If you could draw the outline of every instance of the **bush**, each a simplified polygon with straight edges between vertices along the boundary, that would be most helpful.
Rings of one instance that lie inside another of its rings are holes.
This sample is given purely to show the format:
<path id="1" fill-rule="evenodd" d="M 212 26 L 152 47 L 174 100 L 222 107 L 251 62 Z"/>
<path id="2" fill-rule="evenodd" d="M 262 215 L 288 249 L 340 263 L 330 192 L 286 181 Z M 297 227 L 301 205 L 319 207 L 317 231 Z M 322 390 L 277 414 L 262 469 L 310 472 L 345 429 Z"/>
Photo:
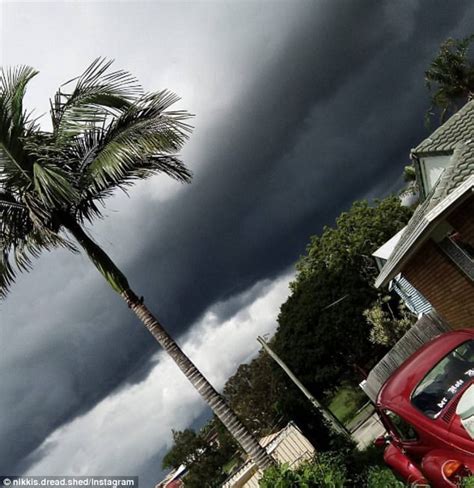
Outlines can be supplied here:
<path id="1" fill-rule="evenodd" d="M 461 488 L 474 488 L 474 476 L 470 476 L 470 477 L 464 479 L 461 484 Z"/>
<path id="2" fill-rule="evenodd" d="M 343 460 L 339 454 L 327 452 L 319 454 L 314 460 L 303 463 L 293 471 L 289 468 L 288 464 L 277 466 L 266 470 L 260 482 L 260 488 L 343 488 L 347 486 L 346 470 Z"/>
<path id="3" fill-rule="evenodd" d="M 373 467 L 368 470 L 367 479 L 367 488 L 404 488 L 406 485 L 402 482 L 396 479 L 394 475 L 391 470 L 387 468 L 377 467 Z"/>
<path id="4" fill-rule="evenodd" d="M 292 470 L 287 463 L 266 469 L 264 474 L 259 483 L 260 488 L 297 488 L 298 486 L 299 476 L 297 472 Z"/>

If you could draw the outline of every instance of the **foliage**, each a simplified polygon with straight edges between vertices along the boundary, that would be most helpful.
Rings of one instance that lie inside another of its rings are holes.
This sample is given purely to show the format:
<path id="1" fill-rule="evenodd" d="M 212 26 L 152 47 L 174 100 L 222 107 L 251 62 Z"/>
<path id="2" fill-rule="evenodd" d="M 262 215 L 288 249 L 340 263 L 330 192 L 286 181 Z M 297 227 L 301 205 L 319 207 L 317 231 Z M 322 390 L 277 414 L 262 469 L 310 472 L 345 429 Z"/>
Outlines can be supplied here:
<path id="1" fill-rule="evenodd" d="M 471 477 L 464 478 L 461 483 L 461 488 L 474 488 L 474 476 L 469 476 Z"/>
<path id="2" fill-rule="evenodd" d="M 29 270 L 32 259 L 43 251 L 59 246 L 76 249 L 61 231 L 67 229 L 85 249 L 96 266 L 116 291 L 121 292 L 128 287 L 126 279 L 100 249 L 87 239 L 80 225 L 101 215 L 101 207 L 106 199 L 118 189 L 124 190 L 138 179 L 143 179 L 158 173 L 164 173 L 179 181 L 189 181 L 191 174 L 176 155 L 187 137 L 190 128 L 185 121 L 190 116 L 186 112 L 167 110 L 179 99 L 167 90 L 146 94 L 133 76 L 123 70 L 110 71 L 111 61 L 96 59 L 80 76 L 62 85 L 50 102 L 52 131 L 44 131 L 22 106 L 27 84 L 39 73 L 26 65 L 0 71 L 0 297 L 4 297 L 17 272 Z"/>
<path id="3" fill-rule="evenodd" d="M 370 336 L 370 341 L 374 343 L 392 347 L 415 322 L 416 318 L 408 310 L 404 304 L 400 301 L 398 303 L 398 312 L 396 316 L 390 306 L 389 302 L 392 298 L 388 296 L 384 296 L 377 299 L 371 307 L 364 311 L 364 316 L 371 327 Z"/>
<path id="4" fill-rule="evenodd" d="M 208 445 L 206 441 L 202 437 L 198 435 L 191 429 L 186 429 L 183 431 L 172 431 L 174 445 L 171 450 L 164 456 L 162 463 L 162 468 L 177 468 L 181 465 L 189 465 L 198 460 L 200 456 L 206 449 Z"/>
<path id="5" fill-rule="evenodd" d="M 444 121 L 448 113 L 456 111 L 461 104 L 465 103 L 474 91 L 474 66 L 471 60 L 468 56 L 469 46 L 474 39 L 474 35 L 458 40 L 450 38 L 441 44 L 439 52 L 430 65 L 428 69 L 425 73 L 425 78 L 426 84 L 429 90 L 434 92 L 431 98 L 432 107 L 441 110 L 441 121 Z M 433 115 L 431 111 L 428 116 Z"/>
<path id="6" fill-rule="evenodd" d="M 306 253 L 297 264 L 298 274 L 291 287 L 292 293 L 282 307 L 278 319 L 279 325 L 274 341 L 275 350 L 311 392 L 320 398 L 325 391 L 334 391 L 343 377 L 356 377 L 361 367 L 369 360 L 381 354 L 380 348 L 368 340 L 370 328 L 362 313 L 378 297 L 373 285 L 377 270 L 370 255 L 405 225 L 411 214 L 411 210 L 401 206 L 397 197 L 388 197 L 372 206 L 366 201 L 355 202 L 350 210 L 339 217 L 334 228 L 325 227 L 321 235 L 312 238 Z"/>
<path id="7" fill-rule="evenodd" d="M 321 236 L 313 236 L 308 246 L 306 255 L 300 258 L 297 264 L 298 275 L 292 286 L 294 291 L 300 283 L 312 278 L 315 274 L 324 270 L 328 272 L 346 272 L 350 267 L 354 267 L 354 272 L 360 275 L 363 279 L 371 284 L 371 280 L 375 277 L 377 271 L 370 254 L 402 228 L 411 216 L 411 211 L 401 206 L 398 198 L 393 195 L 382 200 L 376 200 L 372 207 L 367 200 L 355 201 L 349 211 L 343 213 L 337 218 L 335 227 L 324 227 Z"/>
<path id="8" fill-rule="evenodd" d="M 289 466 L 285 464 L 271 468 L 265 471 L 264 475 L 260 481 L 260 488 L 345 488 L 347 482 L 346 469 L 343 461 L 340 456 L 335 453 L 321 453 L 316 456 L 314 460 L 302 463 L 296 469 L 291 470 Z"/>
<path id="9" fill-rule="evenodd" d="M 195 488 L 218 486 L 227 476 L 223 468 L 226 463 L 230 460 L 237 450 L 237 446 L 227 431 L 218 420 L 212 419 L 198 434 L 189 428 L 182 431 L 173 431 L 173 445 L 163 459 L 162 464 L 163 468 L 177 468 L 182 465 L 187 466 L 186 487 Z"/>
<path id="10" fill-rule="evenodd" d="M 348 447 L 335 451 L 316 454 L 313 460 L 305 462 L 292 470 L 285 464 L 266 470 L 260 482 L 260 488 L 280 487 L 285 488 L 324 488 L 328 487 L 335 488 L 401 488 L 406 486 L 396 479 L 392 472 L 384 465 L 380 450 L 371 447 L 363 451 Z"/>
<path id="11" fill-rule="evenodd" d="M 285 425 L 290 421 L 294 421 L 303 431 L 313 444 L 322 450 L 329 449 L 334 441 L 329 435 L 328 428 L 320 414 L 286 375 L 282 374 L 280 369 L 266 353 L 261 352 L 251 363 L 240 366 L 237 371 L 226 383 L 224 390 L 224 395 L 232 408 L 243 422 L 255 435 L 262 436 L 266 435 Z"/>
<path id="12" fill-rule="evenodd" d="M 412 182 L 416 181 L 416 173 L 415 169 L 413 165 L 408 165 L 404 167 L 403 176 L 405 182 Z"/>
<path id="13" fill-rule="evenodd" d="M 375 467 L 371 467 L 368 471 L 366 484 L 367 488 L 403 488 L 407 485 L 397 479 L 389 468 Z"/>
<path id="14" fill-rule="evenodd" d="M 273 361 L 266 353 L 260 353 L 260 355 L 249 363 L 240 365 L 237 371 L 225 384 L 224 395 L 243 423 L 253 432 L 261 436 L 269 434 L 282 415 L 279 405 L 279 400 L 288 394 L 288 387 L 281 377 L 275 374 L 275 366 Z"/>

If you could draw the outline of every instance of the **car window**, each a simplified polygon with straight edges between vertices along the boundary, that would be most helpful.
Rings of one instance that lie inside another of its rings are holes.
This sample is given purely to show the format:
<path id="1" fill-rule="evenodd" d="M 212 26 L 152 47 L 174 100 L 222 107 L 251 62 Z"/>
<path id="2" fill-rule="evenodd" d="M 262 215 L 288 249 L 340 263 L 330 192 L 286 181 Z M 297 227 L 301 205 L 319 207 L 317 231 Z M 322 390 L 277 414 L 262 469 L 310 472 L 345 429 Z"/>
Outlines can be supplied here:
<path id="1" fill-rule="evenodd" d="M 412 441 L 418 439 L 418 435 L 414 428 L 407 422 L 397 414 L 389 410 L 384 411 L 387 415 L 396 433 L 400 440 L 405 441 Z"/>
<path id="2" fill-rule="evenodd" d="M 471 381 L 474 376 L 474 341 L 470 340 L 462 344 L 453 350 L 434 366 L 418 385 L 414 391 L 411 399 L 412 403 L 426 415 L 431 418 L 437 418 L 443 409 L 462 387 L 467 382 Z"/>

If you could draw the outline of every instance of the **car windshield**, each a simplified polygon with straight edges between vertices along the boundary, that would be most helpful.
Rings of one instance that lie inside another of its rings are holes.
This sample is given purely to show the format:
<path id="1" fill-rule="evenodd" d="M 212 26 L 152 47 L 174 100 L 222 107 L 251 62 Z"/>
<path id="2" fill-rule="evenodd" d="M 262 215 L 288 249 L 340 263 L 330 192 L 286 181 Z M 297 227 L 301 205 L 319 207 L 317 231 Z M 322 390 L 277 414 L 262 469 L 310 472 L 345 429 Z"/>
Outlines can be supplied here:
<path id="1" fill-rule="evenodd" d="M 452 351 L 434 366 L 419 384 L 412 395 L 412 403 L 426 415 L 431 418 L 436 418 L 447 404 L 463 386 L 467 382 L 471 381 L 474 377 L 474 339 L 462 344 Z"/>

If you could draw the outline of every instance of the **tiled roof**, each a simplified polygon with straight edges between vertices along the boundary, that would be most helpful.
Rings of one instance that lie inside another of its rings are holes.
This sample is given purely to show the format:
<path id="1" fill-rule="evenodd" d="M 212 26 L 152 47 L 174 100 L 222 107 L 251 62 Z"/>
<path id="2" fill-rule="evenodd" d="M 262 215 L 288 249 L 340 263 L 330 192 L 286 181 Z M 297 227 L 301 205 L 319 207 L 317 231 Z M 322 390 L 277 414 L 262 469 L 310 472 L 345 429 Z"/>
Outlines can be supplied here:
<path id="1" fill-rule="evenodd" d="M 457 112 L 427 138 L 419 144 L 416 148 L 412 149 L 412 154 L 420 155 L 429 153 L 442 152 L 452 152 L 458 143 L 468 141 L 474 137 L 474 100 L 467 103 Z"/>
<path id="2" fill-rule="evenodd" d="M 389 258 L 385 264 L 375 283 L 376 287 L 384 285 L 399 272 L 404 260 L 430 225 L 430 219 L 427 218 L 428 213 L 449 196 L 452 192 L 458 188 L 469 179 L 474 176 L 474 141 L 470 141 L 463 143 L 458 143 L 455 147 L 449 165 L 444 171 L 435 186 L 427 197 L 417 208 L 409 222 L 405 230 Z"/>

